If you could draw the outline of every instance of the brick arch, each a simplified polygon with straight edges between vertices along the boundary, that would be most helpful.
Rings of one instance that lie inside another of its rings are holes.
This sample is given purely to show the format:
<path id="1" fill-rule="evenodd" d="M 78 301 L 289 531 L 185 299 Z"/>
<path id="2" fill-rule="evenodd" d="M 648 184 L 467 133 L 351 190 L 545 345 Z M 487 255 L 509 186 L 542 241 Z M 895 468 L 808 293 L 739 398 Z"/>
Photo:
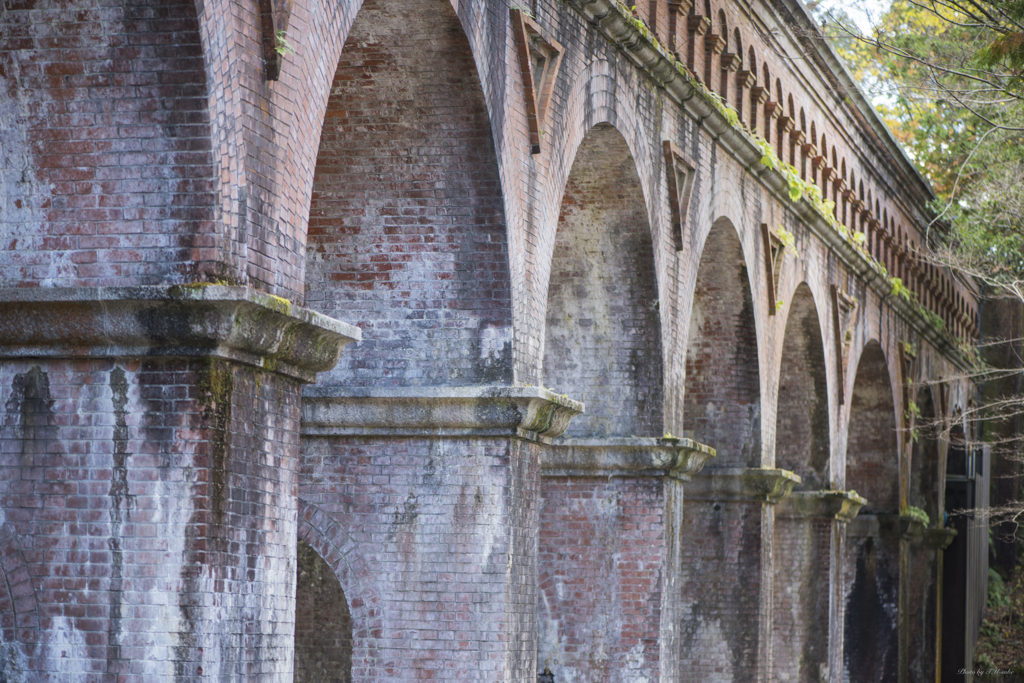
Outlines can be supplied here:
<path id="1" fill-rule="evenodd" d="M 775 462 L 777 467 L 793 471 L 803 478 L 802 489 L 830 489 L 831 418 L 830 397 L 824 340 L 828 337 L 812 291 L 806 282 L 801 282 L 787 301 L 787 314 L 780 354 L 775 434 Z"/>
<path id="2" fill-rule="evenodd" d="M 12 208 L 1 216 L 0 281 L 6 286 L 70 287 L 159 285 L 215 276 L 217 258 L 205 246 L 215 220 L 207 82 L 197 18 L 192 0 L 132 0 L 116 3 L 93 0 L 72 5 L 24 3 L 4 9 L 0 49 L 0 119 L 12 125 L 5 137 L 0 202 Z"/>
<path id="3" fill-rule="evenodd" d="M 500 384 L 513 382 L 511 281 L 503 196 L 488 112 L 474 56 L 459 19 L 447 0 L 365 0 L 340 56 L 323 129 L 313 187 L 306 262 L 306 305 L 323 313 L 361 325 L 365 341 L 351 345 L 335 369 L 321 376 L 321 383 L 357 386 L 398 386 Z"/>
<path id="4" fill-rule="evenodd" d="M 547 301 L 542 383 L 587 403 L 587 413 L 574 419 L 566 435 L 579 437 L 660 436 L 663 432 L 663 351 L 656 268 L 648 216 L 632 154 L 622 135 L 609 123 L 595 125 L 578 149 L 564 192 L 552 259 Z"/>
<path id="5" fill-rule="evenodd" d="M 34 633 L 39 626 L 39 618 L 36 593 L 30 574 L 15 531 L 5 519 L 0 526 L 0 592 L 0 629 L 2 633 L 3 642 L 10 643 L 22 640 L 21 635 L 30 632 Z"/>
<path id="6" fill-rule="evenodd" d="M 379 647 L 387 637 L 384 619 L 385 606 L 382 591 L 375 579 L 375 572 L 359 551 L 357 543 L 344 528 L 316 505 L 299 497 L 297 539 L 312 547 L 334 572 L 347 600 L 353 633 L 352 661 L 360 663 L 360 667 L 354 669 L 352 682 L 376 680 Z M 365 678 L 355 674 L 360 670 Z"/>
<path id="7" fill-rule="evenodd" d="M 939 444 L 938 413 L 933 395 L 932 387 L 926 385 L 919 387 L 914 398 L 917 409 L 915 417 L 915 433 L 911 435 L 911 447 L 910 480 L 908 488 L 908 504 L 922 508 L 927 512 L 934 526 L 940 514 L 938 506 L 939 494 Z"/>
<path id="8" fill-rule="evenodd" d="M 898 420 L 893 379 L 886 356 L 879 342 L 873 339 L 867 342 L 860 351 L 852 388 L 847 429 L 846 488 L 856 490 L 869 501 L 862 512 L 899 513 L 899 439 L 897 430 Z"/>
<path id="9" fill-rule="evenodd" d="M 683 429 L 693 432 L 694 438 L 717 448 L 716 466 L 759 466 L 761 454 L 761 400 L 758 335 L 749 268 L 739 236 L 732 221 L 723 217 L 714 222 L 704 241 L 693 292 L 686 349 Z"/>

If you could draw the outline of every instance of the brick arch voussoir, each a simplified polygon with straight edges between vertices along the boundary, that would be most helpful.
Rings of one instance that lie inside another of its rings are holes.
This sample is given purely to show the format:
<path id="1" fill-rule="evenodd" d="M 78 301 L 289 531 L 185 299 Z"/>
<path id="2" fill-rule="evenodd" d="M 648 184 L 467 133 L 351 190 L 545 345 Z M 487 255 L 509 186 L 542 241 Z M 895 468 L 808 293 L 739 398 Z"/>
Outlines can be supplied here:
<path id="1" fill-rule="evenodd" d="M 342 526 L 316 505 L 298 498 L 298 539 L 307 543 L 324 559 L 339 581 L 348 603 L 353 633 L 353 661 L 370 661 L 379 649 L 379 645 L 386 637 L 384 621 L 385 606 L 382 591 L 369 564 L 359 551 L 356 543 Z"/>
<path id="2" fill-rule="evenodd" d="M 25 634 L 37 632 L 39 625 L 39 613 L 35 588 L 16 534 L 10 524 L 4 521 L 0 528 L 0 605 L 0 629 L 2 633 L 3 642 L 13 642 L 25 639 Z"/>

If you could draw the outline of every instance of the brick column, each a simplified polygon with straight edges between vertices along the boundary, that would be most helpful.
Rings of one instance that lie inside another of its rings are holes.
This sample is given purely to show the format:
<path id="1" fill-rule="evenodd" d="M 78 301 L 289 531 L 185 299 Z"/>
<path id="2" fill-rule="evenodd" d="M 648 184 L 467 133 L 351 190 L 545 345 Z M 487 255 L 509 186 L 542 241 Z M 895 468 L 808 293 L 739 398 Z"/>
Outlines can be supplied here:
<path id="1" fill-rule="evenodd" d="M 541 453 L 551 438 L 559 436 L 584 406 L 539 387 L 479 386 L 455 387 L 363 388 L 309 387 L 303 400 L 302 447 L 299 498 L 314 534 L 334 538 L 340 565 L 354 567 L 352 575 L 371 577 L 381 598 L 379 610 L 362 621 L 353 616 L 353 681 L 376 681 L 396 675 L 413 681 L 443 676 L 460 681 L 534 681 L 537 652 L 537 537 Z M 355 587 L 347 597 L 351 603 L 363 604 L 369 597 L 365 588 Z"/>
<path id="2" fill-rule="evenodd" d="M 703 45 L 703 37 L 711 27 L 711 18 L 698 15 L 688 15 L 687 20 L 687 68 L 695 77 L 704 72 L 705 58 L 704 50 L 700 50 L 700 62 L 697 58 L 699 44 Z"/>
<path id="3" fill-rule="evenodd" d="M 722 53 L 720 60 L 720 93 L 723 99 L 728 103 L 730 102 L 729 73 L 737 71 L 742 61 L 739 55 L 731 53 Z"/>
<path id="4" fill-rule="evenodd" d="M 749 682 L 770 680 L 772 665 L 771 647 L 773 570 L 772 561 L 772 539 L 774 535 L 774 504 L 787 496 L 801 478 L 786 470 L 753 468 L 715 468 L 705 470 L 686 486 L 681 555 L 681 597 L 678 623 L 680 654 L 679 681 L 704 680 Z"/>
<path id="5" fill-rule="evenodd" d="M 679 52 L 686 48 L 687 22 L 687 16 L 693 4 L 693 0 L 668 0 L 668 47 L 682 61 L 686 60 L 686 54 L 680 56 Z"/>
<path id="6" fill-rule="evenodd" d="M 758 113 L 767 102 L 769 98 L 769 91 L 767 87 L 763 87 L 759 85 L 754 85 L 751 89 L 751 103 L 750 126 L 752 131 L 757 131 Z"/>
<path id="7" fill-rule="evenodd" d="M 769 97 L 764 104 L 765 135 L 766 141 L 771 142 L 773 138 L 771 133 L 773 128 L 777 126 L 777 120 L 782 116 L 782 104 L 772 101 Z M 769 86 L 766 83 L 766 88 Z"/>
<path id="8" fill-rule="evenodd" d="M 806 135 L 804 131 L 796 129 L 790 133 L 789 156 L 789 163 L 800 171 L 800 169 L 797 165 L 796 153 L 797 149 L 802 150 Z"/>
<path id="9" fill-rule="evenodd" d="M 837 680 L 841 672 L 842 632 L 838 596 L 842 578 L 841 547 L 843 526 L 855 516 L 865 501 L 853 492 L 835 491 L 800 491 L 780 502 L 776 509 L 774 544 L 774 586 L 773 641 L 772 648 L 774 664 L 773 680 Z"/>
<path id="10" fill-rule="evenodd" d="M 778 144 L 778 155 L 780 160 L 786 161 L 785 151 L 789 145 L 787 136 L 794 127 L 794 120 L 790 116 L 780 115 L 777 122 Z M 782 105 L 780 103 L 780 111 Z"/>
<path id="11" fill-rule="evenodd" d="M 710 33 L 704 36 L 704 83 L 710 90 L 715 91 L 714 77 L 718 71 L 716 68 L 716 57 L 721 54 L 726 46 L 726 37 L 714 33 Z"/>
<path id="12" fill-rule="evenodd" d="M 549 669 L 557 680 L 678 680 L 678 617 L 681 580 L 679 573 L 681 546 L 692 541 L 681 534 L 683 485 L 715 452 L 688 439 L 626 438 L 595 439 L 559 439 L 543 452 L 540 523 L 538 616 L 539 622 L 538 670 Z"/>
<path id="13" fill-rule="evenodd" d="M 0 290 L 0 397 L 9 411 L 0 429 L 0 497 L 6 517 L 3 529 L 24 564 L 4 562 L 7 578 L 25 576 L 35 614 L 20 612 L 17 642 L 34 677 L 56 680 L 180 681 L 291 681 L 292 669 L 298 445 L 300 385 L 336 363 L 343 344 L 359 338 L 358 329 L 244 287 L 200 286 Z"/>
<path id="14" fill-rule="evenodd" d="M 737 89 L 737 103 L 736 108 L 741 122 L 747 107 L 744 106 L 750 96 L 750 89 L 756 84 L 756 74 L 748 70 L 742 69 L 737 71 L 736 79 Z"/>

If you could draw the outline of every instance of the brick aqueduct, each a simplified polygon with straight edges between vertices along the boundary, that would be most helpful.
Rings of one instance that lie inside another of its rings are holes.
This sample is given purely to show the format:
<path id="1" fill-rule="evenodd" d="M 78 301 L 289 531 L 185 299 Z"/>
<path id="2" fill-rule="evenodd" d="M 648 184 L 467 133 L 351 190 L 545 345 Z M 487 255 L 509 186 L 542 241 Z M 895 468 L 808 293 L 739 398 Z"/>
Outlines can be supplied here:
<path id="1" fill-rule="evenodd" d="M 642 2 L 633 10 L 602 0 L 294 0 L 6 0 L 0 13 L 0 238 L 0 615 L 3 681 L 193 681 L 933 681 L 945 658 L 964 666 L 964 607 L 943 599 L 943 559 L 953 534 L 943 527 L 947 476 L 968 459 L 956 431 L 908 438 L 919 421 L 959 416 L 975 390 L 953 377 L 965 363 L 958 346 L 978 338 L 978 295 L 917 256 L 931 191 L 858 92 L 798 0 Z M 907 514 L 910 505 L 927 511 L 929 525 Z"/>

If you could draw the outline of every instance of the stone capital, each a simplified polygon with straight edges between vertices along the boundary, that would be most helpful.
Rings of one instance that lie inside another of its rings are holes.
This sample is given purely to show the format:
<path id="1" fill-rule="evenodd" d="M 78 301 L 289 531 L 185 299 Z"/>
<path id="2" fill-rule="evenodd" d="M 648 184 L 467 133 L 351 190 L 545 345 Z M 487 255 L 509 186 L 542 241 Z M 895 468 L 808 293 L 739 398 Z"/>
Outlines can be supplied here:
<path id="1" fill-rule="evenodd" d="M 545 442 L 562 434 L 575 416 L 584 412 L 584 404 L 539 387 L 492 386 L 477 385 L 456 387 L 405 387 L 387 388 L 307 387 L 303 394 L 301 431 L 303 435 L 324 436 L 462 437 L 510 436 Z"/>
<path id="2" fill-rule="evenodd" d="M 358 328 L 247 287 L 195 284 L 191 285 L 122 287 L 0 289 L 0 358 L 179 357 L 213 357 L 252 365 L 310 382 L 315 381 L 316 373 L 334 367 L 345 344 L 362 338 Z"/>
<path id="3" fill-rule="evenodd" d="M 711 28 L 711 22 L 710 18 L 697 15 L 692 15 L 687 17 L 687 27 L 688 31 L 698 36 L 704 35 Z"/>
<path id="4" fill-rule="evenodd" d="M 759 105 L 765 104 L 770 96 L 769 91 L 763 87 L 755 85 L 755 86 L 751 88 L 751 93 L 752 101 Z"/>
<path id="5" fill-rule="evenodd" d="M 742 61 L 741 57 L 734 53 L 723 52 L 720 57 L 720 66 L 723 71 L 737 71 Z"/>
<path id="6" fill-rule="evenodd" d="M 543 476 L 667 476 L 689 482 L 692 475 L 700 471 L 708 460 L 715 456 L 715 450 L 709 446 L 684 438 L 628 438 L 556 439 L 544 453 L 541 467 Z"/>
<path id="7" fill-rule="evenodd" d="M 756 83 L 756 76 L 752 71 L 741 69 L 736 72 L 737 83 L 744 88 L 752 88 Z"/>
<path id="8" fill-rule="evenodd" d="M 780 501 L 776 509 L 776 516 L 788 518 L 831 518 L 840 521 L 848 521 L 855 518 L 861 507 L 868 502 L 855 492 L 851 491 L 817 490 L 819 491 L 795 491 L 788 497 Z"/>
<path id="9" fill-rule="evenodd" d="M 738 501 L 755 501 L 776 503 L 790 495 L 794 486 L 801 482 L 801 477 L 787 470 L 763 468 L 712 468 L 705 471 L 686 486 L 685 497 L 691 500 Z"/>
<path id="10" fill-rule="evenodd" d="M 785 134 L 790 132 L 794 127 L 794 122 L 793 118 L 788 116 L 783 115 L 778 118 L 778 128 L 781 133 Z"/>
<path id="11" fill-rule="evenodd" d="M 726 46 L 726 39 L 717 34 L 709 34 L 704 35 L 704 41 L 705 49 L 713 54 L 717 55 L 721 53 Z"/>

